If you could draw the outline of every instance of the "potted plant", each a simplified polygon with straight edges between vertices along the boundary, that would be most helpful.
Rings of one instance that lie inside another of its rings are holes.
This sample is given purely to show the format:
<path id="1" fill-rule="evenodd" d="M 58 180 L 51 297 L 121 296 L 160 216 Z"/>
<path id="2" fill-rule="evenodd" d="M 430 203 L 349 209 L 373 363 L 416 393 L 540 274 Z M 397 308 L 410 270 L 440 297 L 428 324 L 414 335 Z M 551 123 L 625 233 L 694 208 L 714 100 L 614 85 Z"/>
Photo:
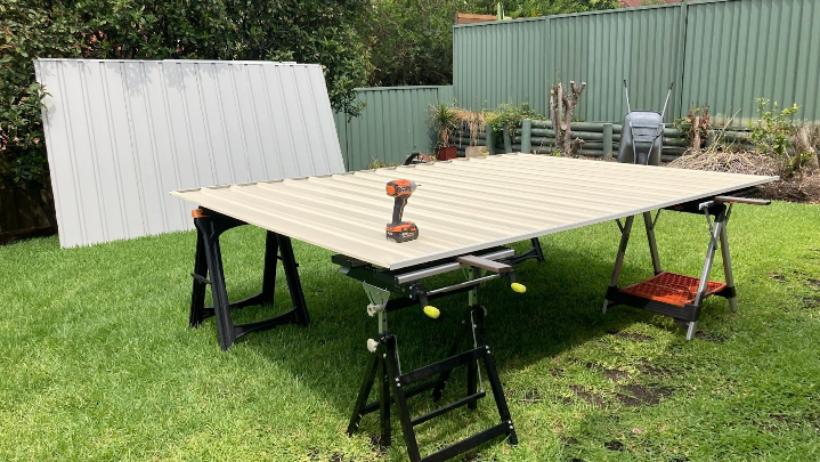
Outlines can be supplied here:
<path id="1" fill-rule="evenodd" d="M 457 158 L 458 149 L 455 145 L 450 144 L 450 136 L 452 132 L 456 127 L 457 121 L 456 111 L 452 108 L 445 104 L 438 104 L 431 107 L 431 121 L 437 136 L 437 143 L 435 152 L 437 160 L 449 160 Z"/>

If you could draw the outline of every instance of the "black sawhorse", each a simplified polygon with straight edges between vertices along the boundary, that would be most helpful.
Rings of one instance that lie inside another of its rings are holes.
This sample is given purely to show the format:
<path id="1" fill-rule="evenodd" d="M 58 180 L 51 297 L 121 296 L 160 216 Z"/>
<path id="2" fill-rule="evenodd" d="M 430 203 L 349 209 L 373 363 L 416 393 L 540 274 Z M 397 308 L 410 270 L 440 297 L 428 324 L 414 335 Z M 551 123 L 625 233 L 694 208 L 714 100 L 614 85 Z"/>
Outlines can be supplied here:
<path id="1" fill-rule="evenodd" d="M 290 238 L 268 231 L 266 235 L 262 288 L 259 294 L 231 303 L 228 298 L 219 238 L 224 232 L 247 223 L 210 210 L 199 207 L 192 212 L 197 233 L 196 253 L 193 273 L 193 283 L 189 322 L 190 327 L 198 327 L 207 318 L 213 315 L 216 319 L 216 327 L 219 344 L 222 350 L 226 350 L 239 338 L 251 332 L 268 329 L 284 324 L 292 323 L 304 326 L 309 325 L 309 318 Z M 231 317 L 231 310 L 257 305 L 273 304 L 278 260 L 282 262 L 293 307 L 290 311 L 278 315 L 272 318 L 247 324 L 235 324 Z M 213 302 L 213 307 L 205 307 L 205 290 L 210 283 Z"/>
<path id="2" fill-rule="evenodd" d="M 654 274 L 651 279 L 620 288 L 618 282 L 635 216 L 627 217 L 623 225 L 617 221 L 621 234 L 621 238 L 611 279 L 603 306 L 604 314 L 610 306 L 621 304 L 640 308 L 670 317 L 687 326 L 686 339 L 691 340 L 695 335 L 700 314 L 704 301 L 713 294 L 728 299 L 732 311 L 737 311 L 736 292 L 733 274 L 727 227 L 734 203 L 758 205 L 768 205 L 770 201 L 745 197 L 727 196 L 717 196 L 710 198 L 669 207 L 672 210 L 705 216 L 709 233 L 709 242 L 700 275 L 696 277 L 663 271 L 654 233 L 658 215 L 653 219 L 649 211 L 643 214 Z M 715 255 L 720 248 L 726 282 L 709 281 Z"/>
<path id="3" fill-rule="evenodd" d="M 379 411 L 380 423 L 380 446 L 390 446 L 392 437 L 391 406 L 396 405 L 409 458 L 413 462 L 433 462 L 447 460 L 503 435 L 511 445 L 517 444 L 518 440 L 491 350 L 484 339 L 485 309 L 478 304 L 478 288 L 485 282 L 502 277 L 509 278 L 515 291 L 523 292 L 526 288 L 517 283 L 510 263 L 515 260 L 513 250 L 496 248 L 479 255 L 462 256 L 447 262 L 438 262 L 394 272 L 379 269 L 340 255 L 334 256 L 334 262 L 340 264 L 344 273 L 362 282 L 369 299 L 368 314 L 378 319 L 378 338 L 368 340 L 367 347 L 371 354 L 348 426 L 349 435 L 357 431 L 363 415 Z M 413 306 L 430 308 L 429 301 L 461 293 L 468 293 L 468 310 L 446 358 L 410 371 L 402 371 L 396 337 L 387 328 L 387 313 Z M 481 385 L 481 368 L 486 374 L 499 416 L 499 423 L 423 457 L 417 441 L 415 427 L 458 408 L 476 409 L 477 401 L 486 396 L 486 392 Z M 466 367 L 466 392 L 464 396 L 423 415 L 412 416 L 408 399 L 430 390 L 434 401 L 439 401 L 452 371 L 460 367 Z M 466 281 L 452 285 L 429 290 L 422 286 L 421 279 L 463 268 L 468 277 Z M 377 386 L 377 400 L 369 401 L 373 386 Z M 464 351 L 458 352 L 469 339 L 470 347 Z M 399 298 L 390 299 L 391 293 L 401 294 Z"/>

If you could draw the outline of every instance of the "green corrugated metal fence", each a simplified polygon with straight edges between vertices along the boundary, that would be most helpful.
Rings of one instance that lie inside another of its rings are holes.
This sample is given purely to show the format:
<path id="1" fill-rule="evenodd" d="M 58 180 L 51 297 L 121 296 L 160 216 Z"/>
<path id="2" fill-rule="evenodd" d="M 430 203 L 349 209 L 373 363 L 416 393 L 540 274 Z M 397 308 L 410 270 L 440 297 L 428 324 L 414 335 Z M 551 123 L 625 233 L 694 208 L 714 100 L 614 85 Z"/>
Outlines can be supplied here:
<path id="1" fill-rule="evenodd" d="M 633 109 L 661 110 L 668 83 L 675 81 L 676 86 L 667 121 L 684 115 L 691 106 L 708 104 L 715 115 L 753 117 L 756 97 L 766 97 L 788 105 L 796 101 L 801 107 L 800 118 L 820 121 L 820 95 L 816 76 L 820 70 L 820 40 L 815 27 L 820 23 L 820 0 L 708 0 L 701 2 L 546 17 L 528 20 L 457 26 L 454 30 L 454 92 L 458 104 L 473 109 L 495 108 L 498 104 L 527 102 L 542 114 L 547 111 L 547 87 L 554 81 L 584 80 L 589 83 L 577 115 L 583 120 L 620 121 L 625 111 L 622 90 L 622 79 L 629 79 Z"/>
<path id="2" fill-rule="evenodd" d="M 708 103 L 715 113 L 731 115 L 740 110 L 739 117 L 755 117 L 756 97 L 766 97 L 787 105 L 796 102 L 802 107 L 799 116 L 807 120 L 820 120 L 820 98 L 818 78 L 820 67 L 820 0 L 737 0 L 733 1 L 694 3 L 688 6 L 688 14 L 682 95 L 684 107 Z"/>
<path id="3" fill-rule="evenodd" d="M 440 102 L 450 104 L 453 99 L 453 86 L 413 86 L 411 87 L 382 87 L 357 89 L 357 99 L 366 105 L 358 117 L 350 117 L 342 113 L 335 114 L 336 125 L 347 171 L 364 169 L 376 161 L 392 164 L 401 163 L 408 154 L 418 151 L 431 152 L 434 135 L 428 123 L 430 106 Z"/>

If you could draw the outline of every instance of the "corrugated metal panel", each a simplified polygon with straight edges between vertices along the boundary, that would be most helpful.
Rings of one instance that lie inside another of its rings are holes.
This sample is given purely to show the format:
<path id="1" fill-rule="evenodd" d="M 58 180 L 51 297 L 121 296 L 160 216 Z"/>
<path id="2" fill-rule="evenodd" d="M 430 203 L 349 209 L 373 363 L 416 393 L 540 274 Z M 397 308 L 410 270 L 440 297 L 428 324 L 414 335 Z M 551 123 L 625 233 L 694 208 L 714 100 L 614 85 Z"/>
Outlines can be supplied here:
<path id="1" fill-rule="evenodd" d="M 669 84 L 674 80 L 678 90 L 681 86 L 678 48 L 681 41 L 682 25 L 681 9 L 677 7 L 656 7 L 631 10 L 615 10 L 594 14 L 555 16 L 549 21 L 552 31 L 551 58 L 547 60 L 549 81 L 584 81 L 588 83 L 577 112 L 579 119 L 589 121 L 620 121 L 626 112 L 623 94 L 623 79 L 628 80 L 632 110 L 661 111 Z M 667 121 L 675 120 L 677 98 L 673 98 L 667 111 Z"/>
<path id="2" fill-rule="evenodd" d="M 528 103 L 539 112 L 546 113 L 546 88 L 555 81 L 584 80 L 589 83 L 578 113 L 579 118 L 588 121 L 621 121 L 624 114 L 622 79 L 629 79 L 634 108 L 660 110 L 669 83 L 675 79 L 676 87 L 667 120 L 684 115 L 691 106 L 709 104 L 715 113 L 731 114 L 738 110 L 743 117 L 754 116 L 755 98 L 766 97 L 787 104 L 795 102 L 801 105 L 801 118 L 820 121 L 820 88 L 816 77 L 820 69 L 820 43 L 815 26 L 820 23 L 820 0 L 707 0 L 698 2 L 547 17 L 523 21 L 510 21 L 454 27 L 454 88 L 458 103 L 473 110 L 494 108 L 503 103 Z"/>
<path id="3" fill-rule="evenodd" d="M 390 164 L 399 164 L 412 152 L 431 152 L 434 136 L 429 123 L 430 106 L 439 102 L 451 104 L 453 97 L 452 86 L 409 86 L 407 87 L 385 87 L 357 89 L 357 98 L 365 105 L 363 110 L 356 118 L 338 113 L 334 116 L 345 159 L 345 164 L 348 170 L 358 170 L 368 168 L 375 160 Z"/>
<path id="4" fill-rule="evenodd" d="M 669 83 L 679 74 L 676 50 L 681 40 L 682 24 L 680 7 L 675 6 L 643 8 L 571 15 L 559 15 L 526 21 L 500 22 L 482 25 L 458 26 L 454 28 L 454 85 L 458 102 L 473 109 L 493 108 L 502 103 L 528 103 L 539 113 L 547 113 L 548 88 L 553 82 L 586 81 L 588 86 L 578 111 L 579 118 L 592 121 L 619 120 L 624 114 L 622 83 L 625 77 L 631 82 L 634 106 L 660 110 Z"/>
<path id="5" fill-rule="evenodd" d="M 35 61 L 37 76 L 48 92 L 43 112 L 48 156 L 62 247 L 111 241 L 191 228 L 187 207 L 167 194 L 171 190 L 208 184 L 228 184 L 342 172 L 344 168 L 322 71 L 318 65 L 256 62 L 64 60 L 42 59 Z"/>
<path id="6" fill-rule="evenodd" d="M 454 32 L 453 74 L 455 97 L 459 105 L 473 110 L 492 109 L 503 103 L 528 103 L 536 110 L 543 113 L 546 109 L 546 65 L 551 46 L 549 36 L 550 28 L 549 19 L 456 26 Z"/>
<path id="7" fill-rule="evenodd" d="M 724 2 L 695 3 L 688 6 L 687 42 L 684 75 L 683 103 L 686 107 L 708 104 L 714 114 L 750 118 L 756 115 L 756 97 L 766 97 L 785 105 L 797 102 L 801 107 L 800 118 L 820 120 L 820 88 L 817 77 L 820 72 L 820 38 L 816 29 L 820 23 L 820 0 L 745 0 Z"/>
<path id="8" fill-rule="evenodd" d="M 317 245 L 384 268 L 398 269 L 591 224 L 606 221 L 773 181 L 771 177 L 676 169 L 535 155 L 519 154 L 358 172 L 327 177 L 233 186 L 228 188 L 203 188 L 173 193 L 183 199 L 269 230 Z M 384 194 L 385 182 L 397 178 L 409 178 L 421 185 L 410 199 L 403 217 L 418 224 L 420 232 L 418 240 L 399 244 L 385 239 L 384 227 L 391 214 L 394 200 Z"/>

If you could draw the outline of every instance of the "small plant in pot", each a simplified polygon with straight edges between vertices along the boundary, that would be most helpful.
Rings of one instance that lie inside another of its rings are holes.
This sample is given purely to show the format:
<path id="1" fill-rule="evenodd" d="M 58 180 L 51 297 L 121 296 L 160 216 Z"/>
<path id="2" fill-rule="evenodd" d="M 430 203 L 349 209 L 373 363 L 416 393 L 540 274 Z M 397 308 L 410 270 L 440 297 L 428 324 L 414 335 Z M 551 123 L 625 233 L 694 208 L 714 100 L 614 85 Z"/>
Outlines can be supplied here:
<path id="1" fill-rule="evenodd" d="M 455 129 L 458 121 L 456 111 L 452 108 L 445 104 L 439 104 L 431 107 L 431 121 L 437 135 L 436 156 L 436 160 L 447 160 L 456 159 L 458 150 L 457 146 L 450 144 L 450 136 Z"/>

